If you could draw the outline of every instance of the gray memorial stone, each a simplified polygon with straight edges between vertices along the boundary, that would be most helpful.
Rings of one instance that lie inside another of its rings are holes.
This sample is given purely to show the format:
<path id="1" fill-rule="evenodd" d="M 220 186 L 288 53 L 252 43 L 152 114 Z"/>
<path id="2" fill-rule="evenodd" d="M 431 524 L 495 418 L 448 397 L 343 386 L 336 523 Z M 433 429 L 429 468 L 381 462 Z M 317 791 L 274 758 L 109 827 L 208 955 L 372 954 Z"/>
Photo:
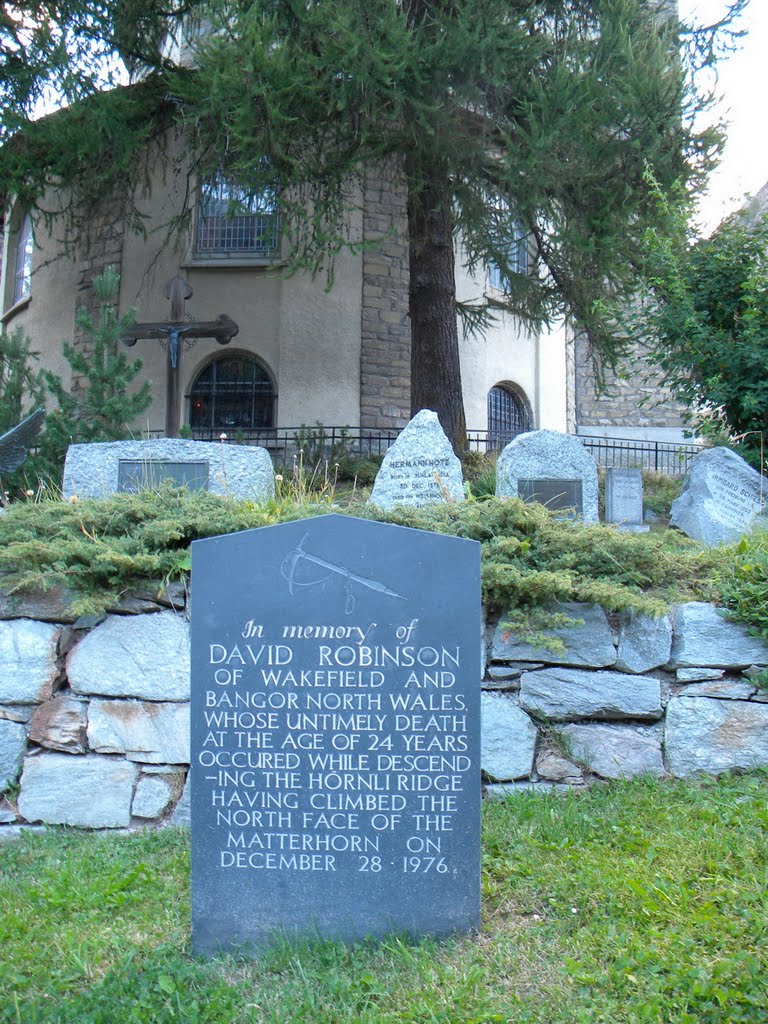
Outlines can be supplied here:
<path id="1" fill-rule="evenodd" d="M 606 472 L 605 485 L 605 522 L 625 526 L 630 526 L 634 529 L 649 529 L 643 526 L 643 491 L 642 470 L 638 468 L 608 468 Z"/>
<path id="2" fill-rule="evenodd" d="M 556 496 L 567 493 L 575 499 L 577 491 L 575 483 L 581 484 L 581 503 L 575 510 L 587 522 L 598 522 L 598 485 L 596 464 L 578 437 L 549 430 L 539 430 L 518 435 L 502 452 L 497 463 L 496 495 L 500 497 L 519 497 L 521 485 L 525 488 L 532 481 L 541 491 L 545 481 L 550 481 L 557 501 L 564 500 Z"/>
<path id="3" fill-rule="evenodd" d="M 260 947 L 281 934 L 350 940 L 396 933 L 444 935 L 479 925 L 480 691 L 477 672 L 480 650 L 479 545 L 474 542 L 337 515 L 323 517 L 198 541 L 193 544 L 192 675 L 192 908 L 194 949 L 205 954 L 238 947 Z"/>
<path id="4" fill-rule="evenodd" d="M 164 478 L 194 489 L 205 489 L 214 494 L 258 501 L 274 497 L 274 472 L 269 453 L 261 447 L 165 438 L 143 441 L 123 441 L 70 445 L 66 457 L 63 481 L 63 498 L 103 498 L 117 492 L 156 487 Z"/>
<path id="5" fill-rule="evenodd" d="M 719 447 L 703 451 L 693 459 L 681 494 L 672 504 L 670 522 L 690 537 L 710 546 L 735 542 L 760 521 L 765 523 L 764 513 L 766 497 L 768 493 L 768 480 L 750 466 L 746 461 L 729 449 Z"/>
<path id="6" fill-rule="evenodd" d="M 464 492 L 461 464 L 441 427 L 436 413 L 423 409 L 409 423 L 386 453 L 372 489 L 370 502 L 382 508 L 389 509 L 397 505 L 420 506 L 447 501 L 464 501 Z"/>

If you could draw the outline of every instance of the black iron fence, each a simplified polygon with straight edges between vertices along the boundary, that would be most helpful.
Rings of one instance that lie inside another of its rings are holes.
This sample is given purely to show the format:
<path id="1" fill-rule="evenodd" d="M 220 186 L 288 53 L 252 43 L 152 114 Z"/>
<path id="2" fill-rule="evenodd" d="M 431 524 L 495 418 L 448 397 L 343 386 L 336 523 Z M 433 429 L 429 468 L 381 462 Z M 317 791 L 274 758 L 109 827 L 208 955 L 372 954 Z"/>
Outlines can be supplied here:
<path id="1" fill-rule="evenodd" d="M 382 456 L 396 439 L 400 431 L 396 429 L 377 431 L 368 429 L 336 426 L 303 426 L 228 432 L 194 430 L 194 439 L 259 445 L 269 450 L 276 462 L 291 462 L 295 456 L 313 464 L 321 460 L 337 461 L 343 457 L 362 458 Z M 607 468 L 627 468 L 638 467 L 670 475 L 682 475 L 687 472 L 692 458 L 701 450 L 701 446 L 690 442 L 671 442 L 578 435 L 599 466 Z M 499 452 L 513 437 L 501 436 L 500 431 L 472 430 L 467 433 L 467 450 L 484 453 Z"/>
<path id="2" fill-rule="evenodd" d="M 703 446 L 689 442 L 666 442 L 646 440 L 612 438 L 578 435 L 599 466 L 609 468 L 629 468 L 638 467 L 670 475 L 684 475 L 689 469 L 691 460 L 702 450 Z"/>

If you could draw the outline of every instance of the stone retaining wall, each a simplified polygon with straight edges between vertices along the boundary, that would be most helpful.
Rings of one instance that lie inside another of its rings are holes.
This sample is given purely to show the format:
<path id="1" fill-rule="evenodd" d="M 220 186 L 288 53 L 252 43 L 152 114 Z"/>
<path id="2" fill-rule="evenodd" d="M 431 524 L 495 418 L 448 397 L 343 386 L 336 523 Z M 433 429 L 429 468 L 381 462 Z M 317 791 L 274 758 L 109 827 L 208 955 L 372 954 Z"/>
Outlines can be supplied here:
<path id="1" fill-rule="evenodd" d="M 678 777 L 768 765 L 768 694 L 751 680 L 768 662 L 768 647 L 725 619 L 721 611 L 705 603 L 688 603 L 659 620 L 625 614 L 611 622 L 600 607 L 567 604 L 561 608 L 580 624 L 558 632 L 564 647 L 558 654 L 521 644 L 499 624 L 488 626 L 482 683 L 482 767 L 490 796 L 526 788 L 566 787 L 641 774 Z M 188 823 L 189 709 L 189 630 L 182 591 L 156 600 L 134 594 L 104 620 L 65 622 L 64 604 L 51 594 L 32 604 L 0 598 L 0 793 L 0 834 L 11 834 L 19 824 L 60 824 L 93 829 Z"/>

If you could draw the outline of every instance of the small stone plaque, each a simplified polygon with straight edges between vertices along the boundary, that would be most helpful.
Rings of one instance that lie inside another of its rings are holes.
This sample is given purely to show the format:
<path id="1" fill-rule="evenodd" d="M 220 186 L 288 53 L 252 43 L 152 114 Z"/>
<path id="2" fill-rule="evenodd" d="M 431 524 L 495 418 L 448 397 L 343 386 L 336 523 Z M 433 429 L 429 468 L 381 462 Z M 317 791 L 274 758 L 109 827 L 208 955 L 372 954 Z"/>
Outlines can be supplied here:
<path id="1" fill-rule="evenodd" d="M 553 479 L 520 479 L 518 483 L 518 496 L 527 503 L 536 502 L 543 504 L 552 511 L 575 509 L 578 514 L 582 512 L 582 481 L 570 479 L 561 480 Z"/>
<path id="2" fill-rule="evenodd" d="M 193 546 L 192 677 L 192 943 L 198 953 L 257 948 L 282 935 L 349 940 L 398 934 L 442 936 L 479 927 L 480 687 L 477 668 L 480 658 L 479 544 L 473 542 L 334 514 L 195 542 Z"/>
<path id="3" fill-rule="evenodd" d="M 209 466 L 207 462 L 136 461 L 126 460 L 118 460 L 118 493 L 134 492 L 156 488 L 164 481 L 170 481 L 180 486 L 184 486 L 191 490 L 207 490 Z"/>
<path id="4" fill-rule="evenodd" d="M 643 491 L 642 470 L 638 468 L 610 468 L 606 470 L 605 491 L 605 517 L 607 523 L 639 525 L 643 523 Z"/>

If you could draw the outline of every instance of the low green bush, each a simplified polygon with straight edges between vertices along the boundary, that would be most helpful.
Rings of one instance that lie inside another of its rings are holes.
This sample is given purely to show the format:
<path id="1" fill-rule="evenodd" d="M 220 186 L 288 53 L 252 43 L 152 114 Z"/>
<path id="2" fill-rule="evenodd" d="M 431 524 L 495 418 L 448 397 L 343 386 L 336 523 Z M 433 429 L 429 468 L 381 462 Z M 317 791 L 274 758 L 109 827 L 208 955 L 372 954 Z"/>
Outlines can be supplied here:
<path id="1" fill-rule="evenodd" d="M 731 555 L 722 565 L 718 582 L 723 602 L 736 620 L 747 624 L 753 632 L 768 640 L 768 528 L 743 537 L 738 544 L 730 549 Z"/>
<path id="2" fill-rule="evenodd" d="M 643 471 L 643 500 L 644 508 L 652 512 L 661 519 L 668 520 L 672 503 L 680 494 L 684 481 L 684 476 L 672 476 L 652 471 Z"/>
<path id="3" fill-rule="evenodd" d="M 546 607 L 555 601 L 582 601 L 599 603 L 612 612 L 630 608 L 658 615 L 669 601 L 694 597 L 717 597 L 712 580 L 728 578 L 722 551 L 708 551 L 676 534 L 638 535 L 558 520 L 542 506 L 511 499 L 494 499 L 437 505 L 425 509 L 401 508 L 386 512 L 359 504 L 349 510 L 356 516 L 477 540 L 482 544 L 482 581 L 484 601 L 500 612 Z M 0 520 L 0 565 L 5 589 L 27 590 L 66 586 L 73 595 L 73 610 L 79 613 L 102 611 L 135 586 L 183 577 L 189 570 L 189 546 L 192 540 L 327 513 L 332 501 L 297 501 L 288 491 L 277 500 L 259 505 L 166 486 L 139 494 L 117 494 L 107 500 L 21 502 L 12 506 Z"/>

